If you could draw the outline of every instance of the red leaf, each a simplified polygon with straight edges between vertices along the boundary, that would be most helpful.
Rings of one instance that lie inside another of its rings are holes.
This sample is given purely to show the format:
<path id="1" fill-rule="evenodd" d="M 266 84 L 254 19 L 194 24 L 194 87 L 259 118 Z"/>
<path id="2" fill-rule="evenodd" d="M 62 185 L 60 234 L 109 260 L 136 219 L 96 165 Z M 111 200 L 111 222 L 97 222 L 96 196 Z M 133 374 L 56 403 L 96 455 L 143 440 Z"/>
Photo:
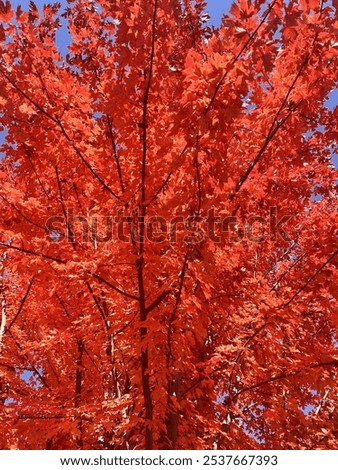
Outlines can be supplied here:
<path id="1" fill-rule="evenodd" d="M 11 8 L 11 4 L 10 1 L 6 0 L 6 3 L 5 3 L 1 0 L 0 3 L 0 19 L 1 21 L 6 22 L 10 21 L 13 15 L 13 12 Z"/>

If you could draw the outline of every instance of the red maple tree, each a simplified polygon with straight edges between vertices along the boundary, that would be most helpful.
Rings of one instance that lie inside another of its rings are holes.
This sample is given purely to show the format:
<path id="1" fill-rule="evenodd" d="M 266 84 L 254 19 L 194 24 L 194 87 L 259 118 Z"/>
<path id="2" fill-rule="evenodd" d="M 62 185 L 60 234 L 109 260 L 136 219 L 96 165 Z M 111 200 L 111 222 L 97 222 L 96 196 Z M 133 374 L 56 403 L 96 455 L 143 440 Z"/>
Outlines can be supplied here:
<path id="1" fill-rule="evenodd" d="M 5 135 L 0 163 L 1 261 L 0 386 L 0 448 L 35 449 L 290 449 L 337 448 L 337 380 L 338 354 L 336 205 L 337 173 L 332 163 L 337 127 L 337 109 L 331 110 L 324 104 L 338 77 L 336 1 L 238 0 L 216 30 L 207 26 L 204 1 L 150 0 L 74 0 L 64 12 L 71 38 L 67 56 L 61 56 L 55 41 L 60 22 L 59 4 L 45 5 L 41 14 L 31 1 L 29 11 L 12 10 L 10 3 L 1 1 L 0 122 Z"/>

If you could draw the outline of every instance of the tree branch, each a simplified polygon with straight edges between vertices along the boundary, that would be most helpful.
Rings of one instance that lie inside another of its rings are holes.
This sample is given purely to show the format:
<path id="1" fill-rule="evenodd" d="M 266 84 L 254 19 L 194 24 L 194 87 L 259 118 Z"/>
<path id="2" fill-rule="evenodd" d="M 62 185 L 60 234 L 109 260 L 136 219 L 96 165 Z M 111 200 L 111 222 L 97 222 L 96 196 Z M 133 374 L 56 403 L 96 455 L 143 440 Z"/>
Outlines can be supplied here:
<path id="1" fill-rule="evenodd" d="M 61 183 L 59 175 L 58 167 L 56 166 L 55 165 L 55 169 L 57 184 L 59 192 L 61 207 L 62 205 L 62 210 L 66 221 L 68 233 L 70 237 L 70 239 L 74 249 L 76 249 L 76 244 L 75 240 L 74 233 L 70 224 L 69 221 L 68 215 L 65 207 L 62 190 Z"/>
<path id="2" fill-rule="evenodd" d="M 0 194 L 0 197 L 4 200 L 6 204 L 13 208 L 22 218 L 32 225 L 46 232 L 46 227 L 44 227 L 38 224 L 33 221 L 28 217 L 17 207 L 12 203 L 4 196 Z"/>
<path id="3" fill-rule="evenodd" d="M 235 395 L 235 399 L 243 393 L 249 391 L 250 391 L 276 381 L 286 379 L 300 374 L 308 370 L 323 367 L 338 367 L 338 361 L 335 360 L 323 363 L 319 363 L 311 365 L 305 368 L 299 369 L 293 372 L 280 374 L 276 376 L 273 376 L 265 380 L 250 386 L 246 387 L 241 390 Z"/>
<path id="4" fill-rule="evenodd" d="M 59 258 L 58 258 L 41 253 L 36 252 L 32 250 L 25 249 L 14 245 L 7 244 L 3 242 L 0 242 L 0 247 L 4 247 L 6 249 L 12 249 L 20 252 L 39 257 L 49 260 L 54 261 L 58 263 L 63 264 L 65 265 L 67 262 Z"/>
<path id="5" fill-rule="evenodd" d="M 23 96 L 39 111 L 58 126 L 64 136 L 78 156 L 84 164 L 89 170 L 91 172 L 95 179 L 97 179 L 106 191 L 119 200 L 120 198 L 102 179 L 96 172 L 89 163 L 78 148 L 72 141 L 72 140 L 67 133 L 63 125 L 59 119 L 54 117 L 50 114 L 41 106 L 37 103 L 24 91 L 0 68 L 0 72 L 7 81 Z"/>
<path id="6" fill-rule="evenodd" d="M 296 292 L 286 304 L 282 305 L 282 308 L 285 307 L 289 306 L 294 300 L 316 277 L 334 258 L 338 253 L 337 249 L 328 259 L 325 263 L 323 263 L 320 267 L 300 289 Z"/>
<path id="7" fill-rule="evenodd" d="M 147 314 L 157 307 L 171 292 L 171 290 L 164 290 L 146 309 L 146 314 Z"/>
<path id="8" fill-rule="evenodd" d="M 231 65 L 234 65 L 238 60 L 254 38 L 270 13 L 273 7 L 277 0 L 273 0 L 268 9 L 267 12 L 254 32 L 250 36 L 238 54 L 234 58 Z M 203 113 L 203 115 L 207 115 L 211 108 L 216 98 L 218 93 L 228 74 L 230 70 L 227 70 L 222 77 L 216 86 L 215 90 L 211 98 L 209 103 Z M 161 186 L 150 200 L 149 205 L 157 198 L 159 194 L 169 182 L 174 171 L 174 167 L 168 174 Z M 189 147 L 189 144 L 187 143 L 179 155 L 178 160 L 179 161 L 185 153 Z"/>
<path id="9" fill-rule="evenodd" d="M 29 294 L 33 284 L 35 276 L 34 275 L 31 279 L 27 289 L 22 299 L 21 300 L 19 307 L 16 314 L 11 322 L 7 328 L 5 329 L 4 334 L 5 334 L 10 331 L 10 330 L 18 318 L 23 308 L 27 298 Z"/>
<path id="10" fill-rule="evenodd" d="M 179 288 L 176 296 L 176 300 L 174 308 L 169 320 L 167 338 L 167 348 L 168 348 L 166 360 L 166 364 L 167 370 L 169 370 L 172 353 L 171 344 L 172 330 L 172 326 L 175 319 L 178 307 L 180 302 L 183 289 L 184 281 L 185 276 L 188 264 L 188 260 L 189 252 L 187 251 L 185 255 L 181 272 L 179 276 L 180 280 Z"/>
<path id="11" fill-rule="evenodd" d="M 231 65 L 234 65 L 244 52 L 255 37 L 267 18 L 277 0 L 273 0 L 270 5 L 266 13 L 262 19 L 260 23 L 254 31 L 249 37 L 239 52 L 234 58 Z M 204 112 L 204 115 L 207 115 L 211 108 L 216 98 L 218 93 L 228 74 L 230 70 L 227 70 L 223 75 L 216 87 L 213 95 L 209 103 Z"/>
<path id="12" fill-rule="evenodd" d="M 88 275 L 89 274 L 95 278 L 102 282 L 117 292 L 126 297 L 135 300 L 139 300 L 139 297 L 132 294 L 130 294 L 122 290 L 108 281 L 106 279 L 95 273 L 88 271 Z"/>
<path id="13" fill-rule="evenodd" d="M 92 174 L 99 182 L 108 193 L 109 193 L 115 198 L 119 200 L 121 199 L 103 180 L 96 172 L 90 164 L 83 155 L 81 151 L 78 148 L 72 141 L 61 122 L 57 119 L 56 121 L 62 133 L 73 149 L 79 157 L 84 164 Z"/>
<path id="14" fill-rule="evenodd" d="M 149 67 L 148 78 L 144 94 L 143 103 L 142 136 L 142 155 L 141 178 L 141 220 L 139 250 L 139 255 L 136 263 L 139 293 L 140 322 L 145 322 L 148 312 L 146 308 L 145 300 L 144 277 L 144 246 L 145 240 L 144 233 L 145 229 L 144 222 L 146 214 L 146 189 L 145 185 L 146 181 L 146 172 L 148 145 L 147 139 L 148 113 L 148 104 L 153 75 L 153 70 L 155 55 L 156 27 L 158 0 L 154 0 L 154 8 L 152 17 L 151 36 L 150 67 Z M 151 422 L 153 418 L 153 406 L 149 375 L 149 365 L 148 348 L 146 347 L 141 349 L 141 355 L 140 359 L 141 365 L 141 373 L 143 397 L 145 410 L 145 448 L 149 450 L 153 449 L 153 432 L 151 428 Z M 141 326 L 140 331 L 141 343 L 146 338 L 148 331 L 145 326 Z"/>
<path id="15" fill-rule="evenodd" d="M 125 189 L 124 183 L 123 180 L 122 171 L 120 163 L 119 156 L 117 152 L 117 146 L 113 133 L 112 127 L 112 123 L 110 118 L 107 114 L 107 121 L 109 132 L 110 140 L 111 140 L 114 158 L 117 166 L 118 175 L 121 189 L 121 192 L 124 193 Z"/>
<path id="16" fill-rule="evenodd" d="M 283 278 L 299 263 L 307 254 L 308 253 L 304 253 L 299 257 L 298 257 L 296 261 L 281 275 L 271 288 L 269 292 L 272 292 L 278 285 Z"/>
<path id="17" fill-rule="evenodd" d="M 40 253 L 15 246 L 6 244 L 0 241 L 0 247 L 2 246 L 7 249 L 11 249 L 15 250 L 31 255 L 35 256 L 54 261 L 61 264 L 66 265 L 67 262 L 59 258 L 58 258 Z M 139 300 L 139 297 L 128 293 L 119 288 L 108 281 L 104 278 L 97 274 L 87 271 L 87 275 L 88 274 L 102 282 L 117 292 L 125 296 L 134 300 Z"/>

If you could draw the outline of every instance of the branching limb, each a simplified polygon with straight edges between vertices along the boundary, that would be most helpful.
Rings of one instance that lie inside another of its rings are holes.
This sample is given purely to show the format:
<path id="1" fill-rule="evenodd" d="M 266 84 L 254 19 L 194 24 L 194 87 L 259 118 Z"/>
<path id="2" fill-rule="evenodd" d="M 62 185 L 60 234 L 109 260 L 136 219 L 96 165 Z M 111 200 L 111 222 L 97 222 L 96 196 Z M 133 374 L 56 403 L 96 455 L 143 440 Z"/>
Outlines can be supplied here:
<path id="1" fill-rule="evenodd" d="M 8 333 L 14 324 L 17 320 L 21 313 L 29 294 L 33 284 L 35 276 L 34 275 L 31 279 L 27 289 L 21 301 L 18 309 L 17 312 L 11 322 L 5 330 L 4 334 L 5 333 Z"/>

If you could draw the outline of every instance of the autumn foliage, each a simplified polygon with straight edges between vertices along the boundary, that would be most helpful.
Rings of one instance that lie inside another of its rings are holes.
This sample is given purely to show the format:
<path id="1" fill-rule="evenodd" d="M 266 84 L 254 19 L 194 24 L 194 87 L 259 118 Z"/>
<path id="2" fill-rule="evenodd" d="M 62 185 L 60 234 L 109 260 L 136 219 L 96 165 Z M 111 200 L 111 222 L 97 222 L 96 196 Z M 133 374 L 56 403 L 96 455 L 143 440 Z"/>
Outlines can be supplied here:
<path id="1" fill-rule="evenodd" d="M 204 1 L 154 0 L 75 0 L 62 12 L 57 4 L 13 10 L 9 2 L 0 1 L 0 121 L 3 133 L 0 165 L 1 259 L 0 388 L 0 447 L 4 449 L 296 449 L 337 448 L 338 317 L 337 312 L 337 171 L 332 162 L 337 134 L 337 112 L 325 104 L 338 76 L 336 2 L 309 0 L 239 0 L 217 29 L 207 26 Z M 55 44 L 60 21 L 67 21 L 70 35 L 68 54 L 63 56 Z"/>

